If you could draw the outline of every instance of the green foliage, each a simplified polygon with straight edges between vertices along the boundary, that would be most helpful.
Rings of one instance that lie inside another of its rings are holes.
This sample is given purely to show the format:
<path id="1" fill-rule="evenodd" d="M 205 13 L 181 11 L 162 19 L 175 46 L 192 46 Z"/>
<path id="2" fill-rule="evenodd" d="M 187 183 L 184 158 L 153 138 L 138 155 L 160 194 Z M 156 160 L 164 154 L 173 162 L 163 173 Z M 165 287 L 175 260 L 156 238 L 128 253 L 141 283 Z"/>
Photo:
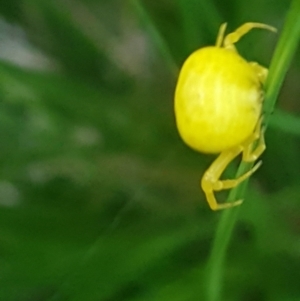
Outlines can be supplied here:
<path id="1" fill-rule="evenodd" d="M 204 300 L 207 288 L 207 264 L 220 214 L 209 210 L 199 187 L 200 177 L 212 158 L 191 151 L 180 141 L 174 124 L 173 109 L 173 94 L 178 68 L 189 53 L 198 47 L 214 43 L 220 23 L 227 21 L 230 30 L 247 21 L 258 21 L 276 26 L 279 30 L 278 37 L 255 31 L 239 43 L 239 50 L 248 58 L 269 65 L 291 3 L 255 0 L 251 4 L 241 1 L 183 1 L 119 1 L 60 1 L 1 1 L 0 98 L 0 301 L 93 300 L 111 301 L 132 300 Z M 270 116 L 267 134 L 267 150 L 263 157 L 264 164 L 248 184 L 245 202 L 239 209 L 239 215 L 231 219 L 233 231 L 222 278 L 223 300 L 296 300 L 300 299 L 299 280 L 300 266 L 298 244 L 300 209 L 300 156 L 299 56 L 297 52 L 282 89 L 274 114 Z M 296 49 L 297 37 L 291 38 L 285 28 L 282 49 Z M 274 72 L 283 77 L 273 83 L 279 89 L 287 68 Z M 278 54 L 276 67 L 285 57 Z M 297 30 L 298 26 L 290 24 L 290 29 Z M 234 174 L 235 166 L 228 173 Z"/>

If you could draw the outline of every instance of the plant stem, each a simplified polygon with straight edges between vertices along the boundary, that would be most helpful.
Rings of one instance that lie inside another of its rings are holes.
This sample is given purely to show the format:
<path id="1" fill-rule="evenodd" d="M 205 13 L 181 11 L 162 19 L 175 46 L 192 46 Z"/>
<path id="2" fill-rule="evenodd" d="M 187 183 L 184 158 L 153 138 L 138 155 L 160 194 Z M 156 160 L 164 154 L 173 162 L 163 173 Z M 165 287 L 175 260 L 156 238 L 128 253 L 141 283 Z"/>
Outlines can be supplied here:
<path id="1" fill-rule="evenodd" d="M 274 53 L 270 68 L 269 73 L 266 84 L 266 97 L 264 108 L 265 114 L 264 120 L 267 126 L 270 117 L 273 111 L 274 106 L 281 87 L 295 52 L 297 48 L 300 37 L 300 0 L 293 0 L 290 8 L 278 43 Z"/>
<path id="2" fill-rule="evenodd" d="M 264 126 L 267 127 L 269 120 L 274 108 L 280 89 L 297 47 L 300 36 L 300 0 L 294 0 L 292 3 L 287 15 L 286 21 L 272 59 L 268 78 L 266 84 L 266 94 L 264 104 Z M 207 265 L 207 279 L 206 292 L 208 301 L 217 301 L 221 300 L 223 273 L 224 264 L 227 250 L 237 218 L 239 209 L 237 206 L 223 211 L 216 232 L 210 256 Z M 240 199 L 244 199 L 247 185 L 247 180 L 236 188 L 231 190 L 227 201 Z M 249 164 L 242 162 L 238 168 L 237 177 L 246 172 L 249 168 Z"/>

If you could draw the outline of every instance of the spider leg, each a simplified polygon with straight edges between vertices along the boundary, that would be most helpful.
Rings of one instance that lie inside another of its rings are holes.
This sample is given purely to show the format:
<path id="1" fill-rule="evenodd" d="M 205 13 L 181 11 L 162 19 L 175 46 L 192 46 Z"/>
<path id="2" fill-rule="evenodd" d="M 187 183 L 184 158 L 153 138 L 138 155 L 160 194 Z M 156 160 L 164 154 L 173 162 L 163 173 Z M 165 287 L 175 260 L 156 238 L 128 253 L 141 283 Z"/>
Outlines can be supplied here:
<path id="1" fill-rule="evenodd" d="M 260 23 L 249 22 L 242 25 L 233 32 L 227 35 L 224 39 L 224 47 L 234 49 L 233 43 L 234 44 L 239 41 L 241 37 L 248 33 L 248 32 L 254 28 L 259 28 L 269 30 L 274 32 L 278 31 L 273 27 L 266 24 Z"/>
<path id="2" fill-rule="evenodd" d="M 262 116 L 259 120 L 253 133 L 247 140 L 244 144 L 244 147 L 242 160 L 246 162 L 254 162 L 264 152 L 266 148 L 264 136 L 264 130 L 262 124 L 263 117 Z M 254 145 L 256 147 L 253 149 Z M 257 142 L 257 145 L 254 144 Z"/>
<path id="3" fill-rule="evenodd" d="M 205 194 L 207 201 L 209 205 L 212 210 L 218 210 L 228 208 L 242 204 L 242 200 L 238 200 L 234 202 L 219 204 L 215 198 L 214 191 L 218 191 L 228 189 L 235 187 L 243 181 L 250 177 L 259 167 L 261 163 L 257 163 L 253 168 L 243 175 L 235 179 L 227 180 L 220 180 L 221 175 L 233 159 L 239 155 L 243 151 L 243 147 L 239 146 L 225 151 L 221 153 L 206 171 L 203 176 L 201 182 L 201 186 Z"/>
<path id="4" fill-rule="evenodd" d="M 223 39 L 224 41 L 224 36 L 227 25 L 227 23 L 223 23 L 220 27 L 217 37 L 216 43 L 216 47 L 221 47 L 222 45 Z"/>
<path id="5" fill-rule="evenodd" d="M 252 66 L 256 73 L 262 85 L 263 84 L 264 84 L 266 80 L 268 73 L 268 69 L 262 66 L 255 62 L 250 62 L 248 63 Z"/>

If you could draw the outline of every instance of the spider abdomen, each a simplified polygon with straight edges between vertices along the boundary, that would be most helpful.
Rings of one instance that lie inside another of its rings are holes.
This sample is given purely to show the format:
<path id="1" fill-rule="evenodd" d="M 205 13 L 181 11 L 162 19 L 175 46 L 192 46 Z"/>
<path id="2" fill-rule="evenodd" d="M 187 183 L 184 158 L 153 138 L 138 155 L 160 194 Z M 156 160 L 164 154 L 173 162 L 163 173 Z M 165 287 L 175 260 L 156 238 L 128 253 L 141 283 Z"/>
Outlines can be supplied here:
<path id="1" fill-rule="evenodd" d="M 182 138 L 188 145 L 198 151 L 206 153 L 219 153 L 232 147 L 240 144 L 251 135 L 259 118 L 261 110 L 262 94 L 262 88 L 258 76 L 253 67 L 236 52 L 228 49 L 213 46 L 203 48 L 191 54 L 184 64 L 181 70 L 178 81 L 175 94 L 175 111 L 177 127 Z"/>

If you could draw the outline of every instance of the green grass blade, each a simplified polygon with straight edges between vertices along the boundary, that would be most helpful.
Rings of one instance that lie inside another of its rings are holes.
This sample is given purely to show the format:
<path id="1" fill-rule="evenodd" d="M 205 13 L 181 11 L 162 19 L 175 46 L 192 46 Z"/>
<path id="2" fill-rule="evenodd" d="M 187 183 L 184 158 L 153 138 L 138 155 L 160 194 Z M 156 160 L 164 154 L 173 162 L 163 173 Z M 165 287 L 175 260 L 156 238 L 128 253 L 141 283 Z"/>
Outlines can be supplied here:
<path id="1" fill-rule="evenodd" d="M 157 47 L 164 58 L 174 76 L 177 76 L 179 71 L 176 63 L 174 59 L 166 42 L 161 35 L 159 31 L 156 27 L 153 21 L 150 16 L 145 9 L 141 1 L 137 0 L 132 0 L 132 4 L 134 7 L 138 15 L 144 24 L 153 42 Z"/>
<path id="2" fill-rule="evenodd" d="M 271 115 L 277 98 L 281 87 L 290 64 L 295 52 L 298 45 L 300 34 L 300 0 L 294 0 L 291 6 L 283 29 L 281 34 L 280 39 L 274 53 L 270 68 L 269 73 L 266 84 L 266 95 L 264 107 L 265 115 L 264 119 L 266 126 L 268 123 Z"/>

